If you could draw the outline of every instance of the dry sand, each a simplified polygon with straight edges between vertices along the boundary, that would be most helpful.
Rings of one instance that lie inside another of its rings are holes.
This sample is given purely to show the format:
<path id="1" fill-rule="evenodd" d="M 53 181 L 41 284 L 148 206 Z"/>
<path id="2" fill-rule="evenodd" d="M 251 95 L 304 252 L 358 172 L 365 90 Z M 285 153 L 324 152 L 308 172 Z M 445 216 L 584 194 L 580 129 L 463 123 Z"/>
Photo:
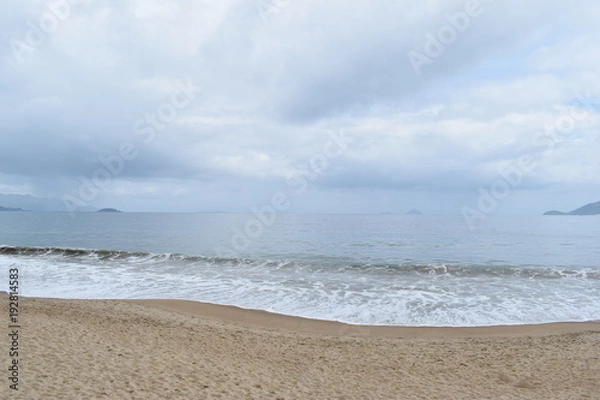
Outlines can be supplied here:
<path id="1" fill-rule="evenodd" d="M 0 398 L 9 399 L 371 399 L 600 399 L 600 323 L 568 323 L 526 326 L 476 328 L 405 328 L 353 326 L 187 301 L 165 300 L 118 301 L 114 300 L 66 300 L 21 298 L 20 362 L 20 389 L 17 396 L 9 390 L 7 378 L 1 379 Z M 8 337 L 3 335 L 3 365 L 8 365 Z M 8 301 L 1 299 L 6 314 Z"/>

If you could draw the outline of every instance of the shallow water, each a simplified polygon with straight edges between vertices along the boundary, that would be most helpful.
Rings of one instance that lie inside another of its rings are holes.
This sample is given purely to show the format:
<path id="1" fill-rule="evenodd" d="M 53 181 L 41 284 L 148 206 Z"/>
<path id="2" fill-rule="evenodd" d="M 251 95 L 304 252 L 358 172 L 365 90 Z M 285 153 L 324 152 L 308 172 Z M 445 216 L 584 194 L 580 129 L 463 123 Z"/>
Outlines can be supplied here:
<path id="1" fill-rule="evenodd" d="M 67 213 L 0 213 L 0 266 L 8 284 L 8 268 L 19 267 L 22 295 L 76 298 L 182 298 L 261 309 L 300 316 L 367 324 L 450 326 L 507 324 L 595 320 L 600 318 L 600 217 L 490 217 L 475 230 L 469 230 L 461 217 L 447 216 L 337 215 L 278 215 L 274 222 L 251 215 L 209 214 L 82 213 L 73 218 Z"/>

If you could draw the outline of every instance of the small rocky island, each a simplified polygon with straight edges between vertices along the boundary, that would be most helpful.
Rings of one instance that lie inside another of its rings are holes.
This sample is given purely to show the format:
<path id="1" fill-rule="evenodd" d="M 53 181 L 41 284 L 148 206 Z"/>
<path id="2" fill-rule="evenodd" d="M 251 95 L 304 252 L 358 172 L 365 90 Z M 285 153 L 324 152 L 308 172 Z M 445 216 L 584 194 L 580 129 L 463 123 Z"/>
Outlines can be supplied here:
<path id="1" fill-rule="evenodd" d="M 119 210 L 114 208 L 104 208 L 99 210 L 96 212 L 107 213 L 119 213 L 123 212 Z"/>
<path id="2" fill-rule="evenodd" d="M 563 212 L 555 210 L 547 211 L 542 215 L 577 215 L 581 216 L 586 215 L 600 215 L 600 202 L 590 203 L 569 212 Z"/>
<path id="3" fill-rule="evenodd" d="M 414 208 L 410 210 L 405 214 L 408 215 L 423 215 L 423 212 L 417 209 L 414 209 Z"/>
<path id="4" fill-rule="evenodd" d="M 27 211 L 20 208 L 13 208 L 0 206 L 0 212 L 3 211 L 17 212 L 20 211 Z"/>

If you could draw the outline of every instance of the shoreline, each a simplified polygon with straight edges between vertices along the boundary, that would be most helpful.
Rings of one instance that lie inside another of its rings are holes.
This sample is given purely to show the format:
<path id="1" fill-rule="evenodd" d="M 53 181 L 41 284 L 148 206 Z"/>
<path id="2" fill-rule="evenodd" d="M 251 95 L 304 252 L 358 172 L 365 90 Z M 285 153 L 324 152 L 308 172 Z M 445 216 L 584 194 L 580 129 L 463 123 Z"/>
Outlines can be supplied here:
<path id="1" fill-rule="evenodd" d="M 352 324 L 336 321 L 296 316 L 255 309 L 250 309 L 232 305 L 224 305 L 193 300 L 152 298 L 148 299 L 78 299 L 35 297 L 21 297 L 40 300 L 56 300 L 70 302 L 88 302 L 103 301 L 128 303 L 188 316 L 214 320 L 220 322 L 236 324 L 254 328 L 271 329 L 322 335 L 344 335 L 361 337 L 388 338 L 419 338 L 502 337 L 537 336 L 587 332 L 600 332 L 600 321 L 569 321 L 528 324 L 495 325 L 483 326 L 417 326 Z M 0 290 L 0 297 L 5 298 L 7 293 Z"/>
<path id="2" fill-rule="evenodd" d="M 428 337 L 434 338 L 453 337 L 504 337 L 535 336 L 584 332 L 600 332 L 600 321 L 569 322 L 571 321 L 534 324 L 496 325 L 486 326 L 395 326 L 352 324 L 334 321 L 287 315 L 263 310 L 249 309 L 231 305 L 223 305 L 192 300 L 172 299 L 127 299 L 118 301 L 122 301 L 186 315 L 204 318 L 210 318 L 224 322 L 235 323 L 258 328 L 279 329 L 314 334 L 359 336 L 389 338 L 405 338 Z"/>

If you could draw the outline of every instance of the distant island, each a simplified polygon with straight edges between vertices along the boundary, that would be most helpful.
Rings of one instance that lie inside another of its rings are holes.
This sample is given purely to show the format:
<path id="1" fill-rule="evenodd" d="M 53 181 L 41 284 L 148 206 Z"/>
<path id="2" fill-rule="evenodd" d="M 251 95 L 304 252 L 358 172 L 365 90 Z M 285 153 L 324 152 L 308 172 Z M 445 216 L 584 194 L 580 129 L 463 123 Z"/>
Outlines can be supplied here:
<path id="1" fill-rule="evenodd" d="M 414 208 L 410 210 L 405 214 L 408 215 L 423 215 L 423 212 L 417 209 L 414 209 Z"/>
<path id="2" fill-rule="evenodd" d="M 589 215 L 600 215 L 600 202 L 590 203 L 569 212 L 563 212 L 555 210 L 547 211 L 542 215 L 576 215 L 580 216 Z"/>
<path id="3" fill-rule="evenodd" d="M 104 208 L 99 210 L 96 212 L 109 213 L 120 213 L 123 211 L 117 210 L 119 209 L 109 208 Z"/>
<path id="4" fill-rule="evenodd" d="M 20 208 L 13 208 L 0 206 L 0 211 L 14 211 L 12 212 L 19 211 L 27 211 Z"/>

